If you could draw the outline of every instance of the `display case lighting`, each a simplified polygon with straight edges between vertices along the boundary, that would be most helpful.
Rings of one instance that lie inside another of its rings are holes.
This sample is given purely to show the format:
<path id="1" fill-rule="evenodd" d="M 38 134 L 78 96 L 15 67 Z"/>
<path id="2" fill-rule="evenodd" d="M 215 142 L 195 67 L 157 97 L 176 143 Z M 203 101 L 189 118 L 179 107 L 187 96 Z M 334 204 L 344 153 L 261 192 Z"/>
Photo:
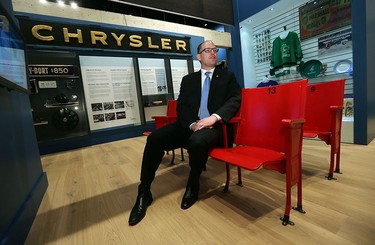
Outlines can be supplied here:
<path id="1" fill-rule="evenodd" d="M 73 9 L 77 9 L 78 8 L 78 4 L 76 2 L 72 1 L 71 3 L 70 1 L 70 5 Z"/>
<path id="2" fill-rule="evenodd" d="M 63 0 L 39 0 L 39 3 L 44 4 L 48 4 L 48 2 L 57 3 L 58 6 L 61 7 L 65 7 L 66 5 L 70 5 L 70 7 L 74 9 L 78 9 L 79 5 L 78 5 L 77 1 L 70 1 L 69 3 L 65 3 L 65 1 Z M 79 3 L 80 0 L 78 0 Z"/>
<path id="3" fill-rule="evenodd" d="M 60 0 L 57 1 L 58 5 L 58 6 L 62 7 L 66 6 L 65 5 L 64 1 Z"/>

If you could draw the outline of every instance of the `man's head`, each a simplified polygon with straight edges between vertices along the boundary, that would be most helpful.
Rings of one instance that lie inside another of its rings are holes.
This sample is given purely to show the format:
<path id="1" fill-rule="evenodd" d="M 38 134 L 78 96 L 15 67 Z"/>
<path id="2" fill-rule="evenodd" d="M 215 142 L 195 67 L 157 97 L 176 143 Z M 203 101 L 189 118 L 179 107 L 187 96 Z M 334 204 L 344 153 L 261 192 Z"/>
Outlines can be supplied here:
<path id="1" fill-rule="evenodd" d="M 197 59 L 200 61 L 202 69 L 209 70 L 215 67 L 217 63 L 218 57 L 218 49 L 214 43 L 210 40 L 207 40 L 198 45 L 197 50 Z"/>

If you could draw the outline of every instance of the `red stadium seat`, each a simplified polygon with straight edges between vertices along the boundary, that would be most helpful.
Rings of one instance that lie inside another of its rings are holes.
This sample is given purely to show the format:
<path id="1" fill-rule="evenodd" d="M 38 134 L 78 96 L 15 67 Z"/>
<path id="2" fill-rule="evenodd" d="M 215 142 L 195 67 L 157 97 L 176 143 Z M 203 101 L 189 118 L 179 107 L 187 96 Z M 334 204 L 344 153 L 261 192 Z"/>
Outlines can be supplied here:
<path id="1" fill-rule="evenodd" d="M 342 119 L 343 103 L 344 95 L 345 79 L 338 80 L 327 82 L 323 82 L 316 84 L 309 84 L 307 89 L 305 123 L 303 136 L 307 138 L 313 138 L 317 137 L 326 143 L 326 144 L 331 146 L 330 155 L 330 163 L 329 172 L 327 177 L 329 180 L 334 179 L 333 172 L 340 173 L 340 148 Z M 336 159 L 336 166 L 334 170 L 335 157 Z"/>
<path id="2" fill-rule="evenodd" d="M 227 163 L 227 178 L 224 191 L 228 191 L 230 178 L 228 164 L 236 166 L 247 170 L 254 171 L 262 167 L 270 170 L 274 170 L 286 175 L 286 200 L 284 216 L 281 219 L 283 225 L 295 224 L 289 220 L 291 205 L 291 187 L 297 184 L 298 190 L 298 198 L 296 210 L 303 213 L 302 204 L 302 179 L 301 162 L 302 138 L 304 120 L 307 79 L 271 87 L 257 88 L 246 88 L 242 90 L 242 102 L 239 117 L 235 117 L 230 123 L 237 123 L 235 141 L 235 146 L 231 148 L 214 148 L 210 153 L 210 157 Z M 226 136 L 226 128 L 224 123 L 223 130 L 223 135 Z"/>
<path id="3" fill-rule="evenodd" d="M 155 121 L 155 129 L 161 128 L 162 127 L 168 124 L 175 122 L 177 119 L 177 100 L 168 100 L 167 105 L 167 111 L 166 116 L 152 116 L 152 120 L 153 118 Z M 175 153 L 173 149 L 172 151 L 172 155 L 171 164 L 175 163 L 174 162 L 175 157 Z M 181 148 L 181 160 L 184 161 L 183 148 Z M 147 136 L 151 134 L 151 132 L 147 131 L 148 132 L 144 132 L 143 135 Z"/>
<path id="4" fill-rule="evenodd" d="M 166 116 L 152 116 L 152 120 L 153 118 L 155 121 L 155 128 L 157 129 L 162 127 L 168 124 L 175 122 L 177 119 L 177 100 L 168 100 L 167 105 L 167 111 Z"/>

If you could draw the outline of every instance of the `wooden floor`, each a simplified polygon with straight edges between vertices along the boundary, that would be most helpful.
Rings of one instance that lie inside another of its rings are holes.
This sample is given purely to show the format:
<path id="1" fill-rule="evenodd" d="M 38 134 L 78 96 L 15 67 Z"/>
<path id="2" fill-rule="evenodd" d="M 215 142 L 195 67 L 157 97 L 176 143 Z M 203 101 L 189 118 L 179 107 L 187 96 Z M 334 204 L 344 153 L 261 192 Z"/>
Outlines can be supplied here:
<path id="1" fill-rule="evenodd" d="M 221 193 L 225 177 L 225 169 L 224 164 L 211 159 L 207 163 L 207 172 L 202 173 L 200 199 L 193 207 L 187 210 L 179 209 L 189 170 L 187 162 L 181 162 L 177 154 L 176 165 L 169 166 L 170 155 L 165 155 L 152 188 L 154 201 L 148 210 L 145 219 L 137 225 L 132 227 L 128 226 L 128 216 L 136 198 L 142 153 L 146 137 L 139 137 L 65 152 L 43 156 L 42 162 L 49 181 L 49 186 L 25 244 L 174 244 L 324 244 L 375 244 L 375 141 L 368 146 L 348 144 L 342 144 L 342 175 L 336 174 L 337 180 L 329 181 L 324 177 L 328 171 L 329 149 L 322 141 L 312 140 L 305 140 L 303 148 L 303 207 L 307 214 L 291 211 L 291 220 L 295 222 L 296 226 L 283 226 L 279 219 L 284 213 L 284 176 L 276 172 L 263 169 L 255 172 L 243 172 L 244 184 L 242 188 L 235 185 L 235 168 L 233 168 L 233 180 L 228 194 Z M 293 206 L 296 202 L 296 189 L 293 188 Z"/>

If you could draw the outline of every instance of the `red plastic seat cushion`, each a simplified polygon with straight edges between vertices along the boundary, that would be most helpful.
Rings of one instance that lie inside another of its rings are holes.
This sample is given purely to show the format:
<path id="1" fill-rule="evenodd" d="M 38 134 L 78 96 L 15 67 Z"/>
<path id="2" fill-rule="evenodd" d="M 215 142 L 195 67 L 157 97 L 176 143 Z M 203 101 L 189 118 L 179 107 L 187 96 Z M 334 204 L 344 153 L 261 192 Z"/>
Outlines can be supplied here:
<path id="1" fill-rule="evenodd" d="M 249 170 L 253 171 L 259 169 L 263 164 L 276 161 L 281 161 L 285 159 L 285 154 L 272 150 L 264 148 L 255 147 L 247 146 L 237 146 L 233 148 L 215 148 L 210 152 L 210 156 L 219 160 L 221 160 L 233 165 Z"/>

